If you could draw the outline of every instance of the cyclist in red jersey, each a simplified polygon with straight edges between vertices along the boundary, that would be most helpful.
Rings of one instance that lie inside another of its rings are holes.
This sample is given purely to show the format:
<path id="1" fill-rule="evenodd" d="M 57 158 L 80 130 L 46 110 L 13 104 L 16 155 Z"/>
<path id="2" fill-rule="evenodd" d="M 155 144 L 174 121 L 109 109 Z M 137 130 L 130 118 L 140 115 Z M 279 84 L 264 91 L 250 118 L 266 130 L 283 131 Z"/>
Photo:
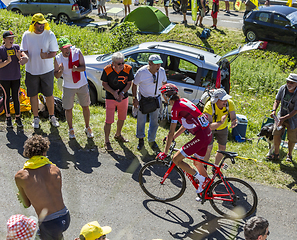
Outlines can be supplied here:
<path id="1" fill-rule="evenodd" d="M 190 165 L 183 161 L 184 158 L 193 155 L 198 158 L 203 160 L 207 150 L 208 145 L 212 139 L 212 133 L 209 124 L 208 118 L 190 101 L 184 98 L 180 98 L 177 87 L 173 84 L 167 83 L 160 88 L 163 98 L 172 106 L 171 115 L 171 123 L 169 132 L 167 138 L 164 152 L 159 153 L 157 157 L 162 160 L 167 157 L 167 154 L 172 141 L 182 134 L 186 129 L 195 136 L 192 140 L 185 144 L 174 156 L 172 160 L 179 167 L 190 174 L 192 174 L 195 178 L 199 180 L 199 189 L 195 192 L 199 193 L 202 192 L 205 187 L 210 180 L 202 163 L 194 160 L 194 164 L 198 171 L 194 170 Z M 177 122 L 181 123 L 182 125 L 175 133 Z"/>

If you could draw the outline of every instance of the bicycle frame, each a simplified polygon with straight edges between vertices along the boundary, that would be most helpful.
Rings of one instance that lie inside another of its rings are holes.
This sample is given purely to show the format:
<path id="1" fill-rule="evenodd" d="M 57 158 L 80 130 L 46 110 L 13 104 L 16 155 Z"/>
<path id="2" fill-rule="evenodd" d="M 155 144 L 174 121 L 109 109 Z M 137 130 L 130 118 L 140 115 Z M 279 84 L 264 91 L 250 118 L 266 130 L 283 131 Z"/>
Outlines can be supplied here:
<path id="1" fill-rule="evenodd" d="M 200 162 L 200 163 L 211 166 L 215 168 L 215 171 L 213 176 L 211 180 L 208 184 L 205 189 L 200 195 L 203 201 L 202 203 L 206 200 L 220 200 L 232 202 L 236 199 L 234 199 L 235 194 L 232 188 L 228 182 L 226 181 L 224 176 L 221 171 L 221 167 L 223 166 L 224 162 L 228 157 L 224 156 L 219 166 L 216 165 L 194 157 L 188 156 L 187 159 Z M 221 179 L 224 184 L 226 189 L 227 189 L 228 194 L 215 194 L 209 195 L 208 192 L 216 177 L 217 175 Z M 170 166 L 169 168 L 166 172 L 160 183 L 163 184 L 168 176 L 172 170 L 176 165 L 172 160 L 169 162 Z M 181 169 L 183 171 L 197 191 L 199 185 L 198 184 L 194 179 L 193 175 L 190 174 Z M 178 149 L 174 149 L 175 145 L 174 141 L 172 147 L 171 145 L 169 156 L 171 156 L 172 152 Z M 235 163 L 234 159 L 230 158 L 233 164 L 234 163 Z M 226 198 L 226 197 L 230 197 L 231 198 Z"/>

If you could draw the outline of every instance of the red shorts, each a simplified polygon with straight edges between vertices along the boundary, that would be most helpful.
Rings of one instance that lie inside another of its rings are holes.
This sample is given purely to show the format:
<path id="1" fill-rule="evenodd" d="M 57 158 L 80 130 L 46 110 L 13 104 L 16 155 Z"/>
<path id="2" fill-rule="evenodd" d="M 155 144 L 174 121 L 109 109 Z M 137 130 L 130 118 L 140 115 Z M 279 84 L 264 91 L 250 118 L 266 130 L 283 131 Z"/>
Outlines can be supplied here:
<path id="1" fill-rule="evenodd" d="M 215 14 L 212 10 L 211 15 L 211 17 L 216 19 L 218 14 L 218 12 L 215 12 Z"/>
<path id="2" fill-rule="evenodd" d="M 105 122 L 108 124 L 112 124 L 114 121 L 114 116 L 115 108 L 117 108 L 118 116 L 118 120 L 126 120 L 127 113 L 128 107 L 128 98 L 127 98 L 125 99 L 124 99 L 120 102 L 110 99 L 106 99 L 105 105 L 106 109 L 106 118 Z"/>
<path id="3" fill-rule="evenodd" d="M 180 151 L 183 156 L 186 157 L 190 156 L 194 154 L 195 154 L 195 158 L 196 157 L 203 160 L 205 155 L 207 151 L 208 146 L 212 139 L 212 133 L 209 127 L 208 129 L 202 130 L 197 132 L 194 138 L 183 146 Z"/>

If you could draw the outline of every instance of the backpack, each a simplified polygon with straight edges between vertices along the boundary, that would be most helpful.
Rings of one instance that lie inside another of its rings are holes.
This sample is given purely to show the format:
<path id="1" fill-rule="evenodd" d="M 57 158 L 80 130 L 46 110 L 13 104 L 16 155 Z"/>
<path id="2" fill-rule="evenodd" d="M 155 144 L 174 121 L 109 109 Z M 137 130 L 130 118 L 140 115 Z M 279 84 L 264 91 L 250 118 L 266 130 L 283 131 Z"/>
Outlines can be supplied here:
<path id="1" fill-rule="evenodd" d="M 210 37 L 210 29 L 206 28 L 202 31 L 202 32 L 200 36 L 201 39 L 208 39 L 206 38 Z"/>
<path id="2" fill-rule="evenodd" d="M 54 97 L 54 113 L 57 118 L 61 121 L 66 121 L 65 110 L 62 105 L 62 101 L 60 98 L 56 97 Z M 46 99 L 43 94 L 40 94 L 39 97 L 39 110 L 38 114 L 40 118 L 47 118 L 49 117 L 49 113 L 46 104 Z"/>
<path id="3" fill-rule="evenodd" d="M 210 101 L 211 97 L 212 97 L 213 93 L 216 89 L 210 89 L 202 94 L 201 98 L 198 103 L 197 106 L 200 111 L 203 112 L 205 106 L 208 101 Z M 211 103 L 212 109 L 212 114 L 213 122 L 216 122 L 218 116 L 217 115 L 215 112 L 215 103 Z M 227 102 L 226 111 L 225 109 L 224 113 L 228 113 L 228 121 L 230 121 L 229 104 L 228 100 Z"/>

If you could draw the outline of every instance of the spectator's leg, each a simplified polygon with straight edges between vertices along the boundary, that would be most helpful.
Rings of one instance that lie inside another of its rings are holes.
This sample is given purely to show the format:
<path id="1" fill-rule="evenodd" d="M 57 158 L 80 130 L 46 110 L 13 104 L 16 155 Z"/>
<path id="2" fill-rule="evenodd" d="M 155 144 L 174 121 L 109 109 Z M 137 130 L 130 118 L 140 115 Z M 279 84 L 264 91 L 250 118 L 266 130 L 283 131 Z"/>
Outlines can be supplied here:
<path id="1" fill-rule="evenodd" d="M 223 156 L 222 154 L 217 152 L 215 158 L 215 164 L 218 165 L 219 165 L 220 161 L 222 160 Z M 225 151 L 226 149 L 226 145 L 224 145 L 218 144 L 218 149 L 222 151 Z"/>
<path id="2" fill-rule="evenodd" d="M 54 115 L 54 96 L 52 95 L 53 96 L 46 97 L 46 103 L 49 113 L 50 117 L 52 115 Z M 38 98 L 37 100 L 37 116 L 38 114 Z"/>
<path id="3" fill-rule="evenodd" d="M 159 109 L 158 109 L 153 112 L 149 114 L 149 123 L 148 138 L 148 142 L 154 142 L 156 137 L 157 130 L 159 125 L 158 124 L 158 119 Z"/>
<path id="4" fill-rule="evenodd" d="M 83 106 L 82 109 L 83 109 L 83 113 L 85 124 L 85 128 L 88 128 L 89 127 L 90 113 L 89 106 Z"/>
<path id="5" fill-rule="evenodd" d="M 30 97 L 31 109 L 33 113 L 34 117 L 38 116 L 38 95 L 34 95 L 36 96 Z"/>
<path id="6" fill-rule="evenodd" d="M 72 108 L 70 109 L 66 109 L 65 112 L 66 120 L 70 130 L 71 129 L 73 128 L 72 121 L 72 115 L 73 117 L 72 112 Z"/>

